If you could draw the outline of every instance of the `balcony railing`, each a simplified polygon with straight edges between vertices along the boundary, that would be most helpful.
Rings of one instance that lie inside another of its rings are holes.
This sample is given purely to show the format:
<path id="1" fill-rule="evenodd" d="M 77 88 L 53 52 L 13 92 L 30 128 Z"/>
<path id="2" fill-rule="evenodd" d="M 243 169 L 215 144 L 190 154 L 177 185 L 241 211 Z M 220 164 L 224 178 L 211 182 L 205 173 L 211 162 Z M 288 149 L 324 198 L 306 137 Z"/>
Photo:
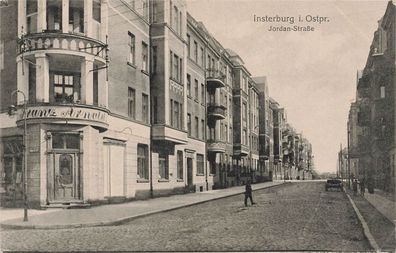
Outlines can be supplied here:
<path id="1" fill-rule="evenodd" d="M 209 103 L 207 109 L 208 117 L 214 118 L 212 119 L 218 120 L 225 119 L 226 117 L 226 107 L 220 104 L 214 103 Z"/>
<path id="2" fill-rule="evenodd" d="M 43 50 L 66 50 L 71 51 L 82 52 L 97 56 L 105 60 L 106 53 L 106 49 L 105 51 L 106 44 L 102 42 L 82 35 L 65 33 L 55 32 L 47 31 L 49 32 L 37 33 L 29 34 L 23 37 L 19 42 L 18 53 L 23 53 L 32 51 Z"/>
<path id="3" fill-rule="evenodd" d="M 225 81 L 226 75 L 220 71 L 215 69 L 207 69 L 206 73 L 207 87 L 210 88 L 218 88 L 225 87 Z"/>

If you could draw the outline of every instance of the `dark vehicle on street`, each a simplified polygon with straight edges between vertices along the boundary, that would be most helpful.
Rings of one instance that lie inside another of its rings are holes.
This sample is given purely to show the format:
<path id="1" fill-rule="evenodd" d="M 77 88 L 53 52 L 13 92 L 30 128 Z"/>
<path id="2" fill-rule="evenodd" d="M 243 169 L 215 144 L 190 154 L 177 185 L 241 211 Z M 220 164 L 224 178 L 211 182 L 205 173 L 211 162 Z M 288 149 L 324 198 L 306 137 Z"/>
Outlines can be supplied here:
<path id="1" fill-rule="evenodd" d="M 328 189 L 332 188 L 335 189 L 339 189 L 339 191 L 342 191 L 342 184 L 341 180 L 337 179 L 328 179 L 325 186 L 325 190 L 328 191 Z"/>

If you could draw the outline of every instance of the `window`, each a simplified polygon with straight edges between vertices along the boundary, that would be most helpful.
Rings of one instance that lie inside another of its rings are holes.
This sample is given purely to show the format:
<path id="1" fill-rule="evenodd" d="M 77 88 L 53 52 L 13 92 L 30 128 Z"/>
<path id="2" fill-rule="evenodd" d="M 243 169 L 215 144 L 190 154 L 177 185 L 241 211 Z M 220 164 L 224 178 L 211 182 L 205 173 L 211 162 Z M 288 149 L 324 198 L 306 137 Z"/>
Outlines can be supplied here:
<path id="1" fill-rule="evenodd" d="M 149 5 L 148 0 L 143 0 L 143 15 L 146 20 L 148 19 L 149 9 Z"/>
<path id="2" fill-rule="evenodd" d="M 55 73 L 53 75 L 54 96 L 55 102 L 70 103 L 74 102 L 74 101 L 79 99 L 79 76 L 71 74 Z"/>
<path id="3" fill-rule="evenodd" d="M 29 86 L 28 91 L 28 102 L 31 103 L 35 103 L 36 101 L 36 66 L 32 64 L 29 64 L 29 71 L 28 82 Z M 0 57 L 0 60 L 1 61 L 1 55 Z M 1 67 L 1 62 L 0 65 Z"/>
<path id="4" fill-rule="evenodd" d="M 191 97 L 191 77 L 188 73 L 187 76 L 187 95 Z"/>
<path id="5" fill-rule="evenodd" d="M 198 117 L 195 117 L 195 137 L 198 138 L 199 138 L 199 121 Z"/>
<path id="6" fill-rule="evenodd" d="M 37 32 L 37 14 L 38 16 L 37 9 L 37 0 L 29 0 L 27 1 L 26 2 L 26 13 L 27 29 L 27 33 L 33 33 Z"/>
<path id="7" fill-rule="evenodd" d="M 158 7 L 157 2 L 154 1 L 152 5 L 151 21 L 155 23 L 156 22 L 157 22 Z"/>
<path id="8" fill-rule="evenodd" d="M 151 64 L 152 68 L 151 70 L 152 74 L 155 74 L 157 70 L 157 46 L 153 46 L 152 49 L 152 60 Z"/>
<path id="9" fill-rule="evenodd" d="M 146 72 L 148 71 L 148 45 L 146 43 L 142 42 L 142 70 Z"/>
<path id="10" fill-rule="evenodd" d="M 175 101 L 174 104 L 174 122 L 173 126 L 177 128 L 180 128 L 180 124 L 179 124 L 180 122 L 179 121 L 180 117 L 179 112 L 180 114 L 179 109 L 180 109 L 179 107 L 179 103 Z"/>
<path id="11" fill-rule="evenodd" d="M 93 74 L 93 104 L 97 106 L 98 106 L 99 98 L 98 94 L 99 84 L 99 80 L 98 71 L 94 71 Z M 94 64 L 94 69 L 97 68 L 99 68 L 95 65 Z"/>
<path id="12" fill-rule="evenodd" d="M 194 42 L 194 60 L 197 64 L 198 62 L 198 44 L 195 40 Z"/>
<path id="13" fill-rule="evenodd" d="M 202 66 L 203 68 L 204 64 L 204 50 L 202 46 L 200 49 L 201 54 L 200 55 L 200 66 Z"/>
<path id="14" fill-rule="evenodd" d="M 148 95 L 144 94 L 142 94 L 142 121 L 145 123 L 149 123 L 148 120 L 149 117 L 148 112 L 149 105 L 148 104 Z"/>
<path id="15" fill-rule="evenodd" d="M 94 20 L 100 23 L 101 21 L 101 7 L 100 0 L 94 0 L 93 2 L 93 6 L 92 15 Z"/>
<path id="16" fill-rule="evenodd" d="M 48 0 L 47 3 L 47 29 L 50 30 L 62 30 L 62 1 L 60 0 Z M 34 25 L 32 24 L 27 24 L 30 25 Z"/>
<path id="17" fill-rule="evenodd" d="M 52 148 L 55 149 L 79 149 L 80 147 L 80 135 L 78 134 L 74 134 L 56 133 L 52 133 Z"/>
<path id="18" fill-rule="evenodd" d="M 224 138 L 224 132 L 223 130 L 224 128 L 223 129 L 224 125 L 221 121 L 220 126 L 220 140 L 223 140 Z"/>
<path id="19" fill-rule="evenodd" d="M 205 103 L 205 88 L 203 83 L 201 83 L 201 103 Z"/>
<path id="20" fill-rule="evenodd" d="M 175 33 L 179 33 L 178 26 L 178 9 L 175 5 L 173 8 L 173 23 L 172 25 L 173 29 L 177 32 Z"/>
<path id="21" fill-rule="evenodd" d="M 247 108 L 246 103 L 243 103 L 242 106 L 242 117 L 243 121 L 246 121 Z"/>
<path id="22" fill-rule="evenodd" d="M 179 179 L 183 179 L 183 151 L 177 151 L 177 178 Z"/>
<path id="23" fill-rule="evenodd" d="M 129 38 L 129 57 L 128 61 L 133 65 L 135 65 L 135 37 L 132 33 L 128 32 Z"/>
<path id="24" fill-rule="evenodd" d="M 128 87 L 128 117 L 134 119 L 135 119 L 135 112 L 136 108 L 135 91 L 133 88 Z"/>
<path id="25" fill-rule="evenodd" d="M 174 123 L 173 116 L 174 118 L 173 111 L 173 99 L 170 99 L 170 125 L 173 126 L 173 121 Z"/>
<path id="26" fill-rule="evenodd" d="M 187 114 L 187 123 L 188 131 L 188 135 L 191 136 L 191 114 Z"/>
<path id="27" fill-rule="evenodd" d="M 178 82 L 182 82 L 181 78 L 182 74 L 182 59 L 177 56 L 177 55 L 172 53 L 172 51 L 169 53 L 171 54 L 170 61 L 170 67 L 171 75 L 170 75 L 172 79 Z"/>
<path id="28" fill-rule="evenodd" d="M 198 81 L 199 80 L 195 79 L 194 90 L 195 88 L 195 99 L 198 100 L 199 98 L 199 92 Z"/>
<path id="29" fill-rule="evenodd" d="M 70 1 L 69 4 L 69 32 L 76 33 L 84 33 L 84 9 L 83 2 L 75 1 Z"/>
<path id="30" fill-rule="evenodd" d="M 191 57 L 190 53 L 191 54 L 190 50 L 191 52 L 191 50 L 190 46 L 191 48 L 190 42 L 191 44 L 191 39 L 189 34 L 187 34 L 187 49 L 188 57 Z"/>
<path id="31" fill-rule="evenodd" d="M 202 118 L 201 123 L 201 138 L 204 139 L 205 139 L 205 122 Z"/>
<path id="32" fill-rule="evenodd" d="M 229 125 L 225 124 L 224 131 L 225 132 L 224 137 L 224 139 L 227 143 L 228 139 L 227 141 L 228 137 L 228 126 Z"/>
<path id="33" fill-rule="evenodd" d="M 148 145 L 138 144 L 137 153 L 137 171 L 139 178 L 144 179 L 149 179 L 148 157 Z"/>
<path id="34" fill-rule="evenodd" d="M 380 86 L 380 98 L 385 98 L 385 86 Z"/>
<path id="35" fill-rule="evenodd" d="M 200 154 L 197 154 L 197 174 L 200 175 L 204 175 L 204 155 Z"/>
<path id="36" fill-rule="evenodd" d="M 168 159 L 168 155 L 163 154 L 159 154 L 159 173 L 160 179 L 169 179 Z"/>
<path id="37" fill-rule="evenodd" d="M 233 133 L 232 128 L 230 125 L 229 134 L 229 142 L 232 143 L 233 139 Z"/>
<path id="38" fill-rule="evenodd" d="M 246 129 L 243 129 L 242 134 L 242 138 L 241 143 L 244 145 L 246 145 L 246 137 L 247 139 Z"/>

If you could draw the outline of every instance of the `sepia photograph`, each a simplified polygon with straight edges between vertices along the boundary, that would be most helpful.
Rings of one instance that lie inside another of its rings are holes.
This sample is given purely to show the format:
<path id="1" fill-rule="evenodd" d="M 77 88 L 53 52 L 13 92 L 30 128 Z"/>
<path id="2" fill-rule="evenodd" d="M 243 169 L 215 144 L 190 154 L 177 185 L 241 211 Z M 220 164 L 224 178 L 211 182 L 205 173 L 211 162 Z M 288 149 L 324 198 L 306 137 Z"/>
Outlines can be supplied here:
<path id="1" fill-rule="evenodd" d="M 396 252 L 396 0 L 0 0 L 0 252 Z"/>

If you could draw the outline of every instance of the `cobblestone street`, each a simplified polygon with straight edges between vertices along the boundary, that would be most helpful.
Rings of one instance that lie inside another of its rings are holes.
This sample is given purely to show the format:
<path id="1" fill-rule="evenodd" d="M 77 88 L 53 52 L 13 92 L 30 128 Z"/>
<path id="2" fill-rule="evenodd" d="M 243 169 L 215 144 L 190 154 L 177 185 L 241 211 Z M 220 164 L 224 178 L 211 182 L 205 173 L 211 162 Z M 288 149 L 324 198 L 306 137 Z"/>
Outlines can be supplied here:
<path id="1" fill-rule="evenodd" d="M 325 192 L 323 182 L 299 182 L 256 191 L 252 194 L 257 205 L 245 208 L 243 204 L 243 194 L 176 210 L 140 218 L 120 226 L 51 230 L 7 230 L 1 232 L 2 250 L 17 250 L 54 251 L 73 250 L 77 251 L 96 250 L 106 251 L 110 250 L 143 251 L 253 251 L 264 250 L 316 250 L 361 251 L 370 250 L 370 246 L 364 236 L 362 229 L 348 200 L 343 192 Z"/>

